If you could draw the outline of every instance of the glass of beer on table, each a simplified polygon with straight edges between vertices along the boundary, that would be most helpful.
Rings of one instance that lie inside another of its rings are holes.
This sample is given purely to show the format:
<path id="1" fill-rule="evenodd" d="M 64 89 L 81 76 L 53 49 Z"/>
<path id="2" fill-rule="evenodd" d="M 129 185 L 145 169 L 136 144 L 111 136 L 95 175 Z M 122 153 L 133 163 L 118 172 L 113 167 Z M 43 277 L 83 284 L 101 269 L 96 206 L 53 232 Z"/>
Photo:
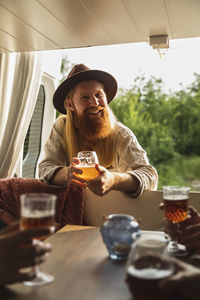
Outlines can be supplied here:
<path id="1" fill-rule="evenodd" d="M 97 155 L 95 151 L 82 151 L 78 153 L 77 158 L 78 158 L 80 163 L 77 166 L 77 168 L 81 170 L 83 172 L 80 174 L 76 174 L 76 176 L 85 180 L 90 180 L 95 178 L 99 176 L 99 173 L 95 166 L 97 164 L 99 164 Z"/>
<path id="2" fill-rule="evenodd" d="M 174 266 L 168 253 L 167 248 L 170 239 L 168 235 L 163 232 L 149 231 L 142 231 L 141 236 L 135 239 L 135 233 L 133 235 L 133 240 L 135 240 L 132 245 L 128 258 L 126 266 L 126 282 L 132 295 L 135 300 L 144 300 L 148 299 L 159 300 L 166 300 L 170 299 L 170 295 L 166 291 L 162 292 L 159 288 L 159 282 L 164 279 L 170 276 L 174 273 Z"/>
<path id="3" fill-rule="evenodd" d="M 20 226 L 21 230 L 31 229 L 35 228 L 46 227 L 50 228 L 51 233 L 55 230 L 55 225 L 54 221 L 55 217 L 55 210 L 56 196 L 51 194 L 43 193 L 31 193 L 29 194 L 24 194 L 20 196 L 21 210 L 21 219 Z M 31 286 L 38 286 L 46 284 L 51 282 L 55 279 L 53 276 L 40 271 L 39 266 L 35 266 L 34 269 L 36 273 L 36 277 L 32 280 L 28 281 L 23 281 L 24 285 Z M 38 240 L 44 240 L 47 236 L 41 237 L 36 237 L 31 241 L 33 244 L 38 242 Z"/>
<path id="4" fill-rule="evenodd" d="M 172 223 L 177 224 L 185 220 L 188 214 L 188 210 L 189 194 L 190 188 L 188 187 L 174 186 L 164 186 L 163 189 L 163 196 L 164 208 L 165 216 L 168 221 Z M 169 244 L 168 250 L 171 254 L 175 256 L 180 256 L 185 255 L 188 253 L 187 252 L 184 245 L 182 245 L 178 244 L 176 240 L 172 240 Z"/>

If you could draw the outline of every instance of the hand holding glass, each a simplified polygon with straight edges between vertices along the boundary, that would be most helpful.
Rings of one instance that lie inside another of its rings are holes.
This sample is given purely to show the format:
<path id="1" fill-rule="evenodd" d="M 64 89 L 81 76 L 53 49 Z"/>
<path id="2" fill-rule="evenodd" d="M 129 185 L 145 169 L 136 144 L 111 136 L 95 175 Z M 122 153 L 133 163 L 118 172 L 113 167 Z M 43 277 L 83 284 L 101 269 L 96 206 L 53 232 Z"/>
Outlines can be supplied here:
<path id="1" fill-rule="evenodd" d="M 76 173 L 76 176 L 85 180 L 90 180 L 95 178 L 99 176 L 99 173 L 95 166 L 95 165 L 99 163 L 97 155 L 95 151 L 83 151 L 78 153 L 77 158 L 78 158 L 80 162 L 76 167 L 82 171 L 81 175 Z"/>
<path id="2" fill-rule="evenodd" d="M 22 194 L 20 198 L 21 204 L 21 224 L 20 226 L 22 230 L 34 228 L 49 227 L 51 231 L 55 230 L 54 224 L 55 208 L 56 196 L 51 194 L 37 193 L 39 194 L 33 193 L 28 194 Z M 52 282 L 54 279 L 53 275 L 46 274 L 40 271 L 38 266 L 35 267 L 36 272 L 36 276 L 33 280 L 29 281 L 25 281 L 24 284 L 28 286 L 37 286 Z M 35 237 L 36 240 L 40 240 L 46 237 Z M 34 238 L 32 242 L 34 244 Z"/>
<path id="3" fill-rule="evenodd" d="M 189 190 L 191 189 L 188 187 L 168 186 L 164 186 L 163 189 L 163 194 L 164 206 L 165 216 L 169 222 L 176 223 L 180 223 L 178 222 L 184 221 L 187 216 L 188 212 Z M 169 245 L 168 249 L 170 253 L 176 256 L 185 255 L 187 254 L 187 251 L 185 250 L 185 246 L 179 244 L 174 240 L 169 243 Z"/>

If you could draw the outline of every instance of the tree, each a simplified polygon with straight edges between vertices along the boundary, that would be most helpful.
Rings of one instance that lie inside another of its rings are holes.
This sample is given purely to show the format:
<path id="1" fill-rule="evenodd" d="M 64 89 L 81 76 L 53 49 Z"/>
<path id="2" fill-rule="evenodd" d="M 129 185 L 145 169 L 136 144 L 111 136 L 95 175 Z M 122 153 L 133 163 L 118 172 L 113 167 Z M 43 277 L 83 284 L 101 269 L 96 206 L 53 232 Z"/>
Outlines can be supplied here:
<path id="1" fill-rule="evenodd" d="M 63 55 L 61 62 L 60 71 L 61 79 L 59 80 L 59 84 L 60 84 L 66 79 L 67 75 L 72 67 L 76 64 L 75 63 L 71 63 L 69 59 L 68 58 L 67 54 Z M 56 111 L 56 119 L 60 114 L 60 112 Z"/>
<path id="2" fill-rule="evenodd" d="M 145 84 L 145 77 L 140 78 L 137 77 L 131 90 L 121 90 L 117 100 L 112 102 L 111 106 L 118 119 L 132 130 L 138 139 L 140 143 L 146 150 L 151 163 L 156 164 L 166 161 L 172 160 L 176 155 L 174 147 L 174 141 L 170 134 L 170 130 L 167 125 L 170 114 L 168 107 L 167 95 L 162 92 L 162 80 L 151 77 Z M 138 87 L 138 82 L 142 85 Z"/>
<path id="3" fill-rule="evenodd" d="M 75 63 L 71 63 L 70 60 L 69 60 L 67 55 L 65 55 L 67 54 L 63 55 L 61 62 L 60 70 L 61 78 L 59 82 L 60 84 L 66 79 L 67 75 L 72 67 L 76 64 Z"/>

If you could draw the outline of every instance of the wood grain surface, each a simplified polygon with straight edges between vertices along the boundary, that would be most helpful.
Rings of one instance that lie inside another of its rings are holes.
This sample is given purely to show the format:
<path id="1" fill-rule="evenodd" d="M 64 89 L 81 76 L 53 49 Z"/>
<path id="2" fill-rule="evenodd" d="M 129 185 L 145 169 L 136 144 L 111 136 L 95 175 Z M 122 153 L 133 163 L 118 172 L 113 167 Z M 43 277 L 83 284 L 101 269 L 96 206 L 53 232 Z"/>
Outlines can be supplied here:
<path id="1" fill-rule="evenodd" d="M 107 251 L 103 242 L 98 228 L 88 228 L 86 227 L 81 230 L 75 230 L 63 232 L 59 232 L 50 237 L 48 240 L 52 245 L 52 252 L 46 262 L 41 265 L 41 269 L 55 276 L 55 281 L 48 285 L 33 288 L 25 286 L 21 284 L 16 284 L 0 290 L 0 299 L 25 300 L 71 300 L 127 300 L 131 300 L 131 295 L 125 282 L 125 262 L 115 262 L 109 259 Z"/>

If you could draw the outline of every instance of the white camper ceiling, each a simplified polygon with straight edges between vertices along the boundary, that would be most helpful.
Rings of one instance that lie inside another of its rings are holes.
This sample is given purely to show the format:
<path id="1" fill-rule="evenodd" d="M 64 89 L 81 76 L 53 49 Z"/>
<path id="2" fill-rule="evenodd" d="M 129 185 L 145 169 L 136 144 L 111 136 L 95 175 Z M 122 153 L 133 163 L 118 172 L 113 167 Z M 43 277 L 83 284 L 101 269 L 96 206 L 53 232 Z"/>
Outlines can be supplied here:
<path id="1" fill-rule="evenodd" d="M 0 0 L 0 46 L 1 52 L 9 52 L 62 49 L 77 47 L 83 47 L 124 43 L 143 42 L 149 42 L 149 36 L 156 35 L 168 35 L 170 39 L 200 37 L 200 0 Z"/>

